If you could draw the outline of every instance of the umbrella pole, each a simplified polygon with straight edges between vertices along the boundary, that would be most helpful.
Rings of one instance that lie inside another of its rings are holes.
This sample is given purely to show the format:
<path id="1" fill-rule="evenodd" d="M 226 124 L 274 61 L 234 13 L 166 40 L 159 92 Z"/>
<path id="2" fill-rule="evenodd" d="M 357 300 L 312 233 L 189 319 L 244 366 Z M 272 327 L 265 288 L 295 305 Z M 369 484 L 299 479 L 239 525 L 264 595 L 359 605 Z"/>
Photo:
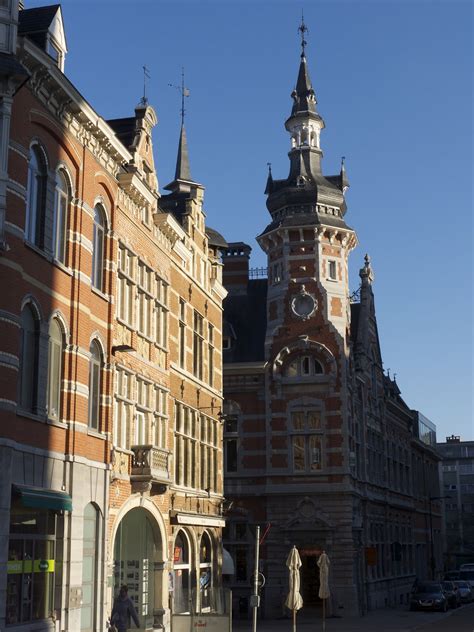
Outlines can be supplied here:
<path id="1" fill-rule="evenodd" d="M 293 612 L 293 632 L 296 632 L 296 609 L 294 609 Z"/>
<path id="2" fill-rule="evenodd" d="M 325 632 L 325 603 L 326 599 L 323 599 L 323 628 L 322 626 L 323 632 Z"/>

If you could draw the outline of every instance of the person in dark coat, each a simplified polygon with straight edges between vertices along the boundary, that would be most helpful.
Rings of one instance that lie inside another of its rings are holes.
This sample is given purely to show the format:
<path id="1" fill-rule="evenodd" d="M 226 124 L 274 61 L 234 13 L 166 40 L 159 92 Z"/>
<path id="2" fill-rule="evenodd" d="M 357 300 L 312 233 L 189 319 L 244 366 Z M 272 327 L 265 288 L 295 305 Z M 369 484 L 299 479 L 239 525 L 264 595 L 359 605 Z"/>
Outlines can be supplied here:
<path id="1" fill-rule="evenodd" d="M 118 632 L 126 632 L 130 627 L 132 617 L 137 628 L 140 627 L 138 616 L 132 601 L 128 596 L 128 587 L 124 584 L 120 590 L 119 594 L 115 600 L 110 621 L 117 627 Z"/>

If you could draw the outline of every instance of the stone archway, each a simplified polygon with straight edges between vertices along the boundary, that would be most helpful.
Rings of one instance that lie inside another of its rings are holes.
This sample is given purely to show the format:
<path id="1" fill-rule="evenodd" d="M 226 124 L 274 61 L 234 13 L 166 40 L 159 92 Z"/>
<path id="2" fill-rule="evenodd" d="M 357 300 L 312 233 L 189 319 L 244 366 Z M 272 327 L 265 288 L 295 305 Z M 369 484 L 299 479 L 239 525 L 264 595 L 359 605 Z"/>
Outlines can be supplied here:
<path id="1" fill-rule="evenodd" d="M 112 580 L 114 598 L 117 594 L 120 586 L 124 584 L 128 586 L 129 596 L 134 604 L 140 621 L 140 630 L 143 632 L 154 629 L 158 624 L 164 624 L 169 615 L 167 599 L 168 579 L 165 569 L 166 551 L 166 540 L 164 536 L 164 525 L 161 515 L 153 503 L 138 498 L 139 502 L 130 502 L 122 508 L 115 522 L 113 536 L 111 540 Z"/>

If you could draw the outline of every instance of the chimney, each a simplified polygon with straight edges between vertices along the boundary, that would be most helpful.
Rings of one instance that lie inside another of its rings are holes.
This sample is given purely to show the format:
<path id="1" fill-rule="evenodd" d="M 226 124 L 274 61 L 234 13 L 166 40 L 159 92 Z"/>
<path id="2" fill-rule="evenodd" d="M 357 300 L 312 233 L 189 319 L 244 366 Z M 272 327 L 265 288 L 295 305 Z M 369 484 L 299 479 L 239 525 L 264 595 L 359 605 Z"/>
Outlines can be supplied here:
<path id="1" fill-rule="evenodd" d="M 250 246 L 242 242 L 234 242 L 228 244 L 228 248 L 223 253 L 223 284 L 229 293 L 236 294 L 246 294 L 249 277 L 249 262 L 251 250 Z"/>
<path id="2" fill-rule="evenodd" d="M 449 443 L 460 443 L 460 436 L 452 435 L 448 437 L 446 437 L 446 442 Z"/>

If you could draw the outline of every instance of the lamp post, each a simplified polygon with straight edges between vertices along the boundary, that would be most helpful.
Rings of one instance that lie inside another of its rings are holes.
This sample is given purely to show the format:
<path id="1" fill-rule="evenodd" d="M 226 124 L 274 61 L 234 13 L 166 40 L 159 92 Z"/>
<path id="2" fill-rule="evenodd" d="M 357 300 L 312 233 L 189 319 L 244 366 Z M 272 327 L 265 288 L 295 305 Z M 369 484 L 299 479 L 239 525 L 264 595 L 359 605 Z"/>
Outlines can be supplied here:
<path id="1" fill-rule="evenodd" d="M 430 532 L 431 554 L 430 564 L 431 572 L 431 579 L 434 580 L 435 578 L 435 572 L 436 566 L 434 546 L 433 530 L 432 509 L 432 501 L 436 500 L 440 500 L 452 497 L 448 495 L 446 496 L 441 496 L 429 497 L 429 516 Z"/>

